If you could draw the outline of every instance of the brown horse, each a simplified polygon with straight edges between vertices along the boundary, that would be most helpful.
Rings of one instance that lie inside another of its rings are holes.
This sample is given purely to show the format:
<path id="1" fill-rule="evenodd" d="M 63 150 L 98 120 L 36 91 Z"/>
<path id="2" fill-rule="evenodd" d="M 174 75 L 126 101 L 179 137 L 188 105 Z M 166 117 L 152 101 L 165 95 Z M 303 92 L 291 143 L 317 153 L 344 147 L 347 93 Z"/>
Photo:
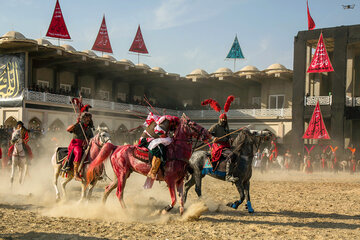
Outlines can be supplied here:
<path id="1" fill-rule="evenodd" d="M 89 144 L 90 146 L 90 152 L 87 159 L 91 162 L 99 153 L 104 144 L 110 142 L 110 134 L 106 130 L 98 128 L 98 134 L 96 134 L 94 138 L 91 139 Z M 59 201 L 60 199 L 60 193 L 57 185 L 57 181 L 60 174 L 63 163 L 62 161 L 57 161 L 57 155 L 58 151 L 63 151 L 64 153 L 63 155 L 66 159 L 67 155 L 67 148 L 65 147 L 63 148 L 57 148 L 55 152 L 52 157 L 51 161 L 54 169 L 54 174 L 53 183 L 56 193 L 56 200 Z M 96 175 L 93 180 L 90 184 L 91 185 L 86 197 L 87 184 L 85 180 L 81 181 L 82 190 L 81 193 L 81 197 L 80 202 L 85 198 L 90 199 L 93 189 L 100 178 L 104 170 L 104 165 L 99 165 L 96 170 Z M 72 168 L 64 177 L 64 181 L 62 181 L 61 186 L 63 193 L 65 200 L 66 198 L 66 193 L 65 188 L 67 184 L 74 178 Z M 89 164 L 85 164 L 82 171 L 83 174 L 86 173 L 86 169 L 88 168 Z"/>
<path id="2" fill-rule="evenodd" d="M 183 191 L 183 182 L 187 171 L 186 170 L 187 165 L 192 152 L 192 138 L 204 140 L 212 138 L 208 131 L 188 118 L 184 113 L 180 121 L 180 125 L 176 130 L 174 134 L 173 141 L 167 148 L 166 156 L 167 160 L 162 172 L 160 169 L 156 180 L 163 181 L 167 183 L 170 192 L 171 200 L 171 204 L 165 207 L 163 212 L 167 212 L 171 210 L 176 203 L 176 189 L 179 195 L 180 213 L 181 215 L 184 210 Z M 94 174 L 93 169 L 102 163 L 110 156 L 112 167 L 117 177 L 110 185 L 106 187 L 103 198 L 104 204 L 111 191 L 117 187 L 117 191 L 116 194 L 122 207 L 126 208 L 123 199 L 123 193 L 127 178 L 129 177 L 132 171 L 134 171 L 146 176 L 150 170 L 151 166 L 149 161 L 140 160 L 134 156 L 134 151 L 137 146 L 130 145 L 116 146 L 110 143 L 106 143 L 96 159 L 91 164 L 87 173 L 87 179 L 88 183 L 92 181 Z"/>

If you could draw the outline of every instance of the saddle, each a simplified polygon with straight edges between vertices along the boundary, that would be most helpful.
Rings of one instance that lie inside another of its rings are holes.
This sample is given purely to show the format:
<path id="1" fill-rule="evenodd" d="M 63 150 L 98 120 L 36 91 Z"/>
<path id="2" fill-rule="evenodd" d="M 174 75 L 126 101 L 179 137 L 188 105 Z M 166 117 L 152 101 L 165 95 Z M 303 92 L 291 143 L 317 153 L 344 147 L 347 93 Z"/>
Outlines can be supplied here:
<path id="1" fill-rule="evenodd" d="M 227 149 L 224 149 L 219 160 L 215 162 L 212 161 L 212 157 L 210 152 L 207 153 L 207 156 L 212 166 L 214 172 L 215 171 L 225 171 L 226 167 L 226 161 L 228 157 L 232 152 L 231 150 L 226 148 Z"/>
<path id="2" fill-rule="evenodd" d="M 147 148 L 138 146 L 134 146 L 133 149 L 133 156 L 137 159 L 141 161 L 146 163 L 150 163 L 151 164 L 152 155 L 151 154 Z"/>
<path id="3" fill-rule="evenodd" d="M 73 169 L 73 161 L 75 156 L 74 155 L 72 151 L 68 160 L 68 157 L 67 159 L 68 153 L 68 148 L 66 147 L 58 147 L 56 151 L 56 163 L 58 164 L 62 164 L 62 166 L 61 171 L 66 172 L 67 172 Z M 90 161 L 88 156 L 87 156 L 84 161 L 84 165 L 89 163 Z M 84 154 L 84 150 L 83 149 L 82 154 Z"/>

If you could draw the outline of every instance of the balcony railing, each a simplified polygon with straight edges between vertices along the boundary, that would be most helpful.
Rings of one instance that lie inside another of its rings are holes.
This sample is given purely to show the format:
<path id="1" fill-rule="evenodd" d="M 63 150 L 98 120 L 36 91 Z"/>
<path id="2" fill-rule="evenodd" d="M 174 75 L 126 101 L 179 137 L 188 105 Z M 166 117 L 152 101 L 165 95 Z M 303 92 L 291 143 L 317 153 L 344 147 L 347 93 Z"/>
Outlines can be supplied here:
<path id="1" fill-rule="evenodd" d="M 235 118 L 242 118 L 275 117 L 291 117 L 292 112 L 290 108 L 286 108 L 282 109 L 241 109 L 229 110 L 228 117 Z M 149 111 L 145 106 L 122 103 L 112 102 L 85 98 L 83 100 L 84 104 L 90 104 L 93 108 L 109 110 L 123 112 L 131 112 L 147 114 Z M 24 96 L 25 100 L 40 102 L 50 102 L 56 104 L 63 104 L 70 105 L 71 97 L 62 95 L 46 93 L 42 92 L 38 92 L 26 90 Z M 200 119 L 217 119 L 220 114 L 212 110 L 191 110 L 179 111 L 170 109 L 156 108 L 155 114 L 166 114 L 178 116 L 180 117 L 183 112 L 191 118 Z"/>
<path id="2" fill-rule="evenodd" d="M 360 97 L 352 97 L 346 96 L 346 106 L 351 107 L 359 107 L 360 105 Z"/>
<path id="3" fill-rule="evenodd" d="M 305 106 L 315 106 L 319 100 L 319 104 L 322 105 L 331 105 L 332 103 L 332 96 L 305 96 L 305 102 L 304 100 Z"/>

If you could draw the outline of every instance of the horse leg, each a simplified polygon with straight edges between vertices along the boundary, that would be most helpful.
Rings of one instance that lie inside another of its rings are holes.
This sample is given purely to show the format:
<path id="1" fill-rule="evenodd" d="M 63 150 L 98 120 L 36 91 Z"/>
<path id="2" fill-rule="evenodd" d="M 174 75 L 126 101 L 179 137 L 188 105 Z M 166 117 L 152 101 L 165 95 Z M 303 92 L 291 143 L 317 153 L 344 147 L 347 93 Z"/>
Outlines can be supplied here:
<path id="1" fill-rule="evenodd" d="M 80 199 L 78 203 L 81 203 L 84 199 L 85 197 L 86 199 L 86 193 L 87 185 L 86 181 L 81 181 L 81 195 Z"/>
<path id="2" fill-rule="evenodd" d="M 250 190 L 249 192 L 250 186 L 250 181 L 248 180 L 244 185 L 246 200 L 247 201 L 246 206 L 246 210 L 247 208 L 249 213 L 254 213 L 254 209 L 252 207 L 250 199 Z"/>
<path id="3" fill-rule="evenodd" d="M 54 167 L 54 172 L 53 185 L 55 189 L 56 195 L 56 201 L 59 201 L 60 199 L 60 193 L 58 189 L 57 183 L 60 172 L 61 166 L 61 164 L 56 164 Z"/>
<path id="4" fill-rule="evenodd" d="M 226 206 L 230 207 L 234 209 L 237 209 L 240 204 L 244 201 L 245 197 L 244 188 L 243 184 L 239 181 L 238 181 L 236 182 L 235 183 L 235 184 L 240 195 L 240 200 L 232 202 L 229 202 Z"/>
<path id="5" fill-rule="evenodd" d="M 20 184 L 23 184 L 24 182 L 25 177 L 27 172 L 28 166 L 26 162 L 26 159 L 25 158 L 20 161 L 22 161 L 21 166 L 21 174 L 20 181 L 19 179 Z"/>
<path id="6" fill-rule="evenodd" d="M 87 195 L 87 200 L 89 201 L 92 195 L 93 190 L 97 182 L 97 180 L 94 180 L 90 185 Z"/>
<path id="7" fill-rule="evenodd" d="M 102 200 L 103 204 L 105 204 L 109 195 L 118 185 L 118 180 L 116 177 L 111 184 L 106 187 L 104 192 Z"/>
<path id="8" fill-rule="evenodd" d="M 168 187 L 170 192 L 171 200 L 171 204 L 167 206 L 163 209 L 162 214 L 164 214 L 168 212 L 172 209 L 173 209 L 173 208 L 176 203 L 176 193 L 175 184 L 176 186 L 175 182 L 168 183 L 167 181 Z"/>
<path id="9" fill-rule="evenodd" d="M 14 178 L 15 166 L 16 168 L 15 163 L 16 157 L 14 156 L 12 156 L 12 162 L 11 169 L 11 173 L 10 177 L 11 187 L 13 186 L 13 182 Z"/>
<path id="10" fill-rule="evenodd" d="M 183 194 L 184 188 L 184 184 L 183 180 L 181 180 L 176 183 L 176 188 L 178 193 L 179 201 L 180 209 L 179 207 L 180 213 L 180 215 L 182 215 L 184 211 L 184 192 Z"/>
<path id="11" fill-rule="evenodd" d="M 128 169 L 124 169 L 124 172 L 118 174 L 120 175 L 116 176 L 118 177 L 118 183 L 117 190 L 116 194 L 119 200 L 122 207 L 122 208 L 126 208 L 126 206 L 124 202 L 123 197 L 124 189 L 126 182 L 127 179 L 130 174 L 130 171 Z"/>
<path id="12" fill-rule="evenodd" d="M 61 187 L 64 197 L 65 200 L 67 200 L 67 196 L 65 186 L 66 188 L 67 183 L 69 183 L 72 179 L 72 177 L 67 177 L 69 178 L 65 178 L 65 180 L 61 183 Z"/>
<path id="13" fill-rule="evenodd" d="M 185 182 L 185 188 L 183 197 L 184 201 L 184 203 L 186 202 L 187 198 L 187 196 L 188 192 L 193 185 L 195 185 L 195 180 L 194 173 L 189 180 Z"/>

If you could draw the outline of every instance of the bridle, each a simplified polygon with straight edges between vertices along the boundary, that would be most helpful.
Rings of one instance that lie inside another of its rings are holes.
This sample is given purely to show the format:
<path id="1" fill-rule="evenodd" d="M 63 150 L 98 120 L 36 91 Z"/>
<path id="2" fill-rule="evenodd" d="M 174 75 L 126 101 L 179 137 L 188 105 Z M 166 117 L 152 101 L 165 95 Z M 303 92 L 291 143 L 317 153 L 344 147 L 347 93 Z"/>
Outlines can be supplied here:
<path id="1" fill-rule="evenodd" d="M 186 123 L 186 126 L 192 129 L 196 134 L 197 135 L 195 143 L 193 147 L 192 148 L 192 153 L 193 153 L 195 149 L 199 147 L 201 145 L 197 146 L 197 145 L 199 141 L 199 139 L 202 135 L 205 129 L 202 126 L 200 131 L 191 124 L 190 125 L 191 120 L 189 118 Z M 189 144 L 192 144 L 194 141 L 191 139 L 187 141 L 189 141 Z"/>
<path id="2" fill-rule="evenodd" d="M 110 141 L 110 139 L 109 137 L 106 141 L 102 141 L 103 139 L 101 133 L 98 133 L 98 138 L 97 136 L 98 140 L 99 141 L 96 141 L 90 140 L 93 141 L 98 148 L 103 148 L 101 147 L 105 144 L 109 141 Z M 101 145 L 97 142 L 103 142 L 103 145 Z"/>

